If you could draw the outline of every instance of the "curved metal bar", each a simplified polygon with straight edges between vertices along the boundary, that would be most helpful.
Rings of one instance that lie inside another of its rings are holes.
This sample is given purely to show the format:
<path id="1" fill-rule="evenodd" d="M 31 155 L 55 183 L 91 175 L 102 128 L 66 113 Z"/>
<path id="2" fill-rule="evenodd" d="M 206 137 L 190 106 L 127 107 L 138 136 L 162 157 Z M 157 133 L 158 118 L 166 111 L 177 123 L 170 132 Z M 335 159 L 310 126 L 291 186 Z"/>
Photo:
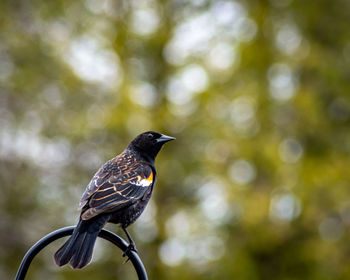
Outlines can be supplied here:
<path id="1" fill-rule="evenodd" d="M 36 243 L 28 250 L 23 259 L 17 272 L 15 280 L 24 280 L 25 277 L 31 263 L 35 256 L 43 249 L 47 246 L 54 241 L 63 237 L 68 236 L 72 234 L 75 226 L 71 226 L 62 228 L 48 234 Z M 126 256 L 130 259 L 135 269 L 139 279 L 144 280 L 149 280 L 144 266 L 140 258 L 136 252 L 131 250 L 126 250 L 128 247 L 128 243 L 120 237 L 114 233 L 107 230 L 103 229 L 98 236 L 112 243 L 120 248 L 124 252 L 126 252 Z"/>

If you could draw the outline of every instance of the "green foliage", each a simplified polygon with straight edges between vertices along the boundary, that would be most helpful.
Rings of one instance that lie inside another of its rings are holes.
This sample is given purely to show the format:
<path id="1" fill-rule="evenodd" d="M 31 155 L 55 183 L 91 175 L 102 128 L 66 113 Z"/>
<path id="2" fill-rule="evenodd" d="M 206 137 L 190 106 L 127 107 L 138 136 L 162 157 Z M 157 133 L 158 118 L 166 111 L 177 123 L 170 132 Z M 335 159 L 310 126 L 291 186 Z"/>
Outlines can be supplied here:
<path id="1" fill-rule="evenodd" d="M 152 0 L 118 1 L 107 0 L 53 1 L 0 1 L 0 174 L 1 184 L 0 279 L 12 278 L 26 250 L 45 234 L 60 227 L 75 223 L 79 214 L 76 208 L 87 183 L 100 165 L 120 152 L 134 136 L 143 131 L 154 130 L 174 136 L 178 139 L 166 146 L 157 158 L 158 182 L 152 202 L 140 220 L 130 227 L 151 279 L 318 279 L 349 279 L 350 174 L 348 170 L 350 163 L 350 105 L 349 94 L 350 60 L 349 1 L 311 1 L 281 0 L 259 1 L 187 1 L 183 0 L 161 1 Z M 36 259 L 28 274 L 28 279 L 136 279 L 131 264 L 122 265 L 121 252 L 104 242 L 97 242 L 93 263 L 82 271 L 55 267 L 52 256 L 63 241 L 57 242 Z M 118 231 L 117 227 L 110 225 L 109 230 Z"/>

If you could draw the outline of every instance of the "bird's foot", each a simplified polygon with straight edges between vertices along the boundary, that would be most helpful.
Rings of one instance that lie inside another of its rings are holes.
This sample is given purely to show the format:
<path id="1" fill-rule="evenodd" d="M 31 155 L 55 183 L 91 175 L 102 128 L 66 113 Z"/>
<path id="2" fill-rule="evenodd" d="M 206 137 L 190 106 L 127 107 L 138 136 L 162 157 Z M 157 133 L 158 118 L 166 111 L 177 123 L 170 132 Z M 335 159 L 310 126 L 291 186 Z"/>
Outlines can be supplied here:
<path id="1" fill-rule="evenodd" d="M 127 256 L 130 251 L 135 251 L 137 254 L 138 252 L 134 243 L 130 243 L 126 249 L 123 253 L 122 256 L 125 257 Z M 125 260 L 124 264 L 128 262 L 130 260 L 129 256 L 126 261 Z"/>

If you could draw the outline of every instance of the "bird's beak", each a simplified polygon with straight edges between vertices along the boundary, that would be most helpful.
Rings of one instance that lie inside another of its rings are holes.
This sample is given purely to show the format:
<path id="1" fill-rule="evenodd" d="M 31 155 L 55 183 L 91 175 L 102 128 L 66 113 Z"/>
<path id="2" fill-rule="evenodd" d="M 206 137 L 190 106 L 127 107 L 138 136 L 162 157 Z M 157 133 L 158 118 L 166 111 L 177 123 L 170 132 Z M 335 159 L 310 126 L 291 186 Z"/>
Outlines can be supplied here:
<path id="1" fill-rule="evenodd" d="M 170 136 L 164 135 L 163 135 L 155 141 L 157 141 L 157 143 L 164 143 L 170 141 L 175 140 L 175 138 Z"/>

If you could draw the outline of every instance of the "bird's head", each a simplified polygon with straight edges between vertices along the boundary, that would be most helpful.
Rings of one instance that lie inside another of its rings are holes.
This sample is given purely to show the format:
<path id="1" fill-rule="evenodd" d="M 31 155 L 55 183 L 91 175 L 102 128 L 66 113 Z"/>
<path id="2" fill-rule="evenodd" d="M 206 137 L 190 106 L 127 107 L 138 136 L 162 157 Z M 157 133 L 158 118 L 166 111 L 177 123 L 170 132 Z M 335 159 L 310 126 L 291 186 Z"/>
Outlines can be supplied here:
<path id="1" fill-rule="evenodd" d="M 160 150 L 163 145 L 167 142 L 174 140 L 175 140 L 175 138 L 170 136 L 164 135 L 153 131 L 149 131 L 143 133 L 139 135 L 130 143 L 129 148 L 135 149 L 149 156 L 154 159 Z"/>

